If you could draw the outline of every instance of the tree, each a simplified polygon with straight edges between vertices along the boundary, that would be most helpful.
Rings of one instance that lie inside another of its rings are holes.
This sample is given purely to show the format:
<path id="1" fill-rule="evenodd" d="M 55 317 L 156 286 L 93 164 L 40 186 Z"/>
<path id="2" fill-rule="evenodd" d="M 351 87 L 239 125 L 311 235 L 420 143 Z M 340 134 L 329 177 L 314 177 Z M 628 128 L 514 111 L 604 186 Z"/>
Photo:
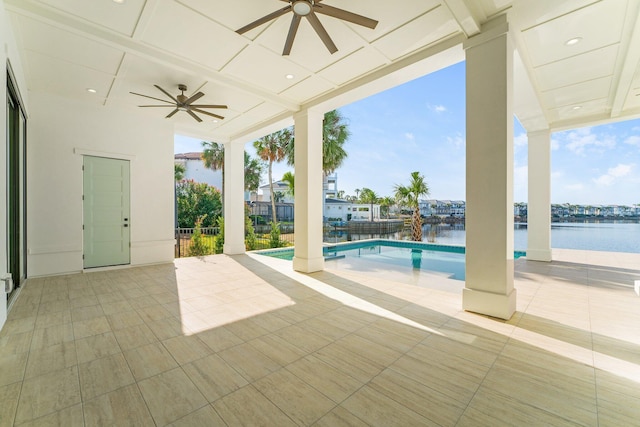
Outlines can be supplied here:
<path id="1" fill-rule="evenodd" d="M 292 143 L 293 137 L 290 129 L 284 129 L 261 138 L 257 140 L 253 143 L 259 157 L 268 163 L 268 178 L 271 198 L 272 210 L 272 222 L 276 223 L 277 221 L 276 214 L 275 197 L 273 189 L 272 168 L 273 163 L 283 161 L 286 157 L 286 147 Z"/>
<path id="2" fill-rule="evenodd" d="M 174 163 L 174 178 L 175 182 L 180 181 L 185 178 L 184 177 L 186 170 L 186 169 L 185 165 L 177 163 Z"/>
<path id="3" fill-rule="evenodd" d="M 287 183 L 288 184 L 288 188 L 287 192 L 292 196 L 296 195 L 295 194 L 295 177 L 293 173 L 289 171 L 288 171 L 282 176 L 282 181 Z"/>
<path id="4" fill-rule="evenodd" d="M 411 179 L 409 185 L 405 186 L 397 184 L 394 186 L 395 196 L 398 204 L 405 206 L 413 210 L 412 221 L 412 241 L 422 241 L 422 222 L 419 207 L 419 201 L 420 197 L 425 197 L 429 195 L 429 188 L 422 174 L 416 171 L 411 173 Z"/>
<path id="5" fill-rule="evenodd" d="M 327 175 L 333 172 L 342 165 L 347 156 L 347 152 L 343 148 L 344 143 L 348 140 L 350 133 L 348 129 L 348 125 L 343 117 L 338 110 L 333 110 L 325 113 L 323 121 L 323 145 L 322 149 L 323 155 L 323 173 Z M 294 166 L 295 158 L 295 142 L 292 137 L 290 144 L 286 145 L 286 158 L 289 165 Z"/>
<path id="6" fill-rule="evenodd" d="M 358 188 L 357 187 L 354 191 L 356 195 L 355 196 L 355 201 L 357 202 L 359 199 L 359 193 L 362 191 Z"/>
<path id="7" fill-rule="evenodd" d="M 276 191 L 274 194 L 273 198 L 277 204 L 283 201 L 285 196 L 285 193 L 281 191 Z"/>
<path id="8" fill-rule="evenodd" d="M 261 176 L 264 170 L 264 163 L 260 159 L 251 157 L 245 150 L 244 155 L 244 178 L 245 190 L 250 191 L 257 191 L 259 187 L 260 183 Z"/>
<path id="9" fill-rule="evenodd" d="M 381 211 L 384 207 L 385 212 L 386 210 L 386 215 L 387 219 L 389 219 L 391 207 L 395 204 L 395 199 L 389 196 L 386 196 L 379 199 L 379 202 L 381 206 Z"/>
<path id="10" fill-rule="evenodd" d="M 178 227 L 183 228 L 192 228 L 196 225 L 198 218 L 202 218 L 201 227 L 211 227 L 221 214 L 222 210 L 221 196 L 219 190 L 205 183 L 198 183 L 192 180 L 184 180 L 176 183 L 176 196 L 178 215 Z"/>
<path id="11" fill-rule="evenodd" d="M 222 170 L 222 186 L 224 191 L 224 145 L 219 143 L 214 142 L 202 141 L 203 151 L 201 158 L 204 162 L 205 167 L 215 170 Z M 248 191 L 255 191 L 259 188 L 260 179 L 264 169 L 263 163 L 258 159 L 252 158 L 245 150 L 244 155 L 244 189 Z"/>
<path id="12" fill-rule="evenodd" d="M 361 191 L 361 195 L 360 199 L 362 203 L 370 203 L 371 205 L 370 216 L 370 220 L 373 221 L 374 220 L 373 209 L 373 204 L 377 202 L 379 197 L 378 196 L 374 191 L 368 188 L 363 188 Z"/>
<path id="13" fill-rule="evenodd" d="M 345 197 L 345 191 L 343 190 L 339 190 L 336 196 L 338 200 L 339 199 L 344 199 Z"/>

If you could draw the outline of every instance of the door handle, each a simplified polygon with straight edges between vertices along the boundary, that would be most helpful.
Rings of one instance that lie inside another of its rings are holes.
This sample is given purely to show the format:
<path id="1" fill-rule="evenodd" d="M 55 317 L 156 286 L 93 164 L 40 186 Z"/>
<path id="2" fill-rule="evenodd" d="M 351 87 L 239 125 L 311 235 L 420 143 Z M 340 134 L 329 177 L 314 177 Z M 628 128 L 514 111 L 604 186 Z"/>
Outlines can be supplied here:
<path id="1" fill-rule="evenodd" d="M 128 224 L 124 224 L 124 227 L 128 227 Z"/>

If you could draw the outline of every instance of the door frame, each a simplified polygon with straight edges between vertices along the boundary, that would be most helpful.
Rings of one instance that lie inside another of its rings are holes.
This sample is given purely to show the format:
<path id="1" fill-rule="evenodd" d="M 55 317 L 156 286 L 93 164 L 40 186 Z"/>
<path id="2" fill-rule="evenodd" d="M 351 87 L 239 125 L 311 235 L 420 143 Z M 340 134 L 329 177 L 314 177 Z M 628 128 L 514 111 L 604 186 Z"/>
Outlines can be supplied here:
<path id="1" fill-rule="evenodd" d="M 132 163 L 131 156 L 123 156 L 105 155 L 106 153 L 87 152 L 83 150 L 73 150 L 78 154 L 82 154 L 82 166 L 83 196 L 82 210 L 83 224 L 83 235 L 82 239 L 83 243 L 82 259 L 83 265 L 83 270 L 88 270 L 98 268 L 103 268 L 124 266 L 131 265 L 131 178 Z M 128 182 L 127 195 L 128 199 L 127 201 L 128 209 L 127 218 L 122 219 L 128 223 L 124 226 L 129 228 L 128 233 L 128 240 L 126 244 L 128 247 L 128 256 L 127 262 L 113 264 L 109 264 L 87 267 L 85 264 L 86 246 L 85 248 L 86 231 L 85 226 L 86 222 L 85 193 L 85 178 L 86 180 L 85 163 L 88 158 L 96 158 L 104 160 L 110 160 L 122 162 L 127 162 L 127 178 Z"/>

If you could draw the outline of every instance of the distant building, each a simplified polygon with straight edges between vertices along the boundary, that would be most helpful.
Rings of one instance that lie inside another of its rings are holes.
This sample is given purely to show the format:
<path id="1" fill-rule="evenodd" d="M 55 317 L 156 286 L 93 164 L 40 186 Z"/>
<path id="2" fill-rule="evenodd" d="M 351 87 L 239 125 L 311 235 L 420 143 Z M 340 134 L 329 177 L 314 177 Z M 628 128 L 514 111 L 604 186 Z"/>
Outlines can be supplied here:
<path id="1" fill-rule="evenodd" d="M 201 152 L 191 152 L 189 153 L 174 154 L 174 163 L 183 165 L 185 168 L 185 173 L 184 178 L 188 180 L 192 180 L 196 182 L 204 183 L 217 188 L 222 192 L 222 170 L 215 170 L 205 167 Z"/>
<path id="2" fill-rule="evenodd" d="M 365 221 L 380 220 L 380 204 L 373 204 L 373 210 L 371 210 L 371 204 L 353 203 L 345 200 L 329 198 L 325 199 L 324 212 L 324 217 L 325 221 Z"/>
<path id="3" fill-rule="evenodd" d="M 289 193 L 289 186 L 287 182 L 281 181 L 275 181 L 273 184 L 274 193 L 280 193 L 282 198 L 276 201 L 286 203 L 294 203 L 294 196 Z M 269 202 L 271 201 L 271 192 L 269 183 L 259 187 L 262 193 L 262 201 Z"/>

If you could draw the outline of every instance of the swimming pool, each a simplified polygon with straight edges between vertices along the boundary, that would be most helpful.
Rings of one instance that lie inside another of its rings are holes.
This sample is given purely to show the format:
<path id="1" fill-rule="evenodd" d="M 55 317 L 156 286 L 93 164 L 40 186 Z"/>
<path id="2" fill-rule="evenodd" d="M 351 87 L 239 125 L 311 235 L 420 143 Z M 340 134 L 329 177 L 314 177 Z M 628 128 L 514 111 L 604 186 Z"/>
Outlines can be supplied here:
<path id="1" fill-rule="evenodd" d="M 375 263 L 409 267 L 413 269 L 446 273 L 453 279 L 464 280 L 465 274 L 465 247 L 459 246 L 440 245 L 416 242 L 386 240 L 376 239 L 343 244 L 330 245 L 323 248 L 323 252 L 326 260 L 345 258 L 359 258 Z M 292 261 L 294 254 L 293 248 L 277 249 L 256 252 L 260 254 Z M 527 255 L 522 251 L 514 251 L 514 259 Z"/>

